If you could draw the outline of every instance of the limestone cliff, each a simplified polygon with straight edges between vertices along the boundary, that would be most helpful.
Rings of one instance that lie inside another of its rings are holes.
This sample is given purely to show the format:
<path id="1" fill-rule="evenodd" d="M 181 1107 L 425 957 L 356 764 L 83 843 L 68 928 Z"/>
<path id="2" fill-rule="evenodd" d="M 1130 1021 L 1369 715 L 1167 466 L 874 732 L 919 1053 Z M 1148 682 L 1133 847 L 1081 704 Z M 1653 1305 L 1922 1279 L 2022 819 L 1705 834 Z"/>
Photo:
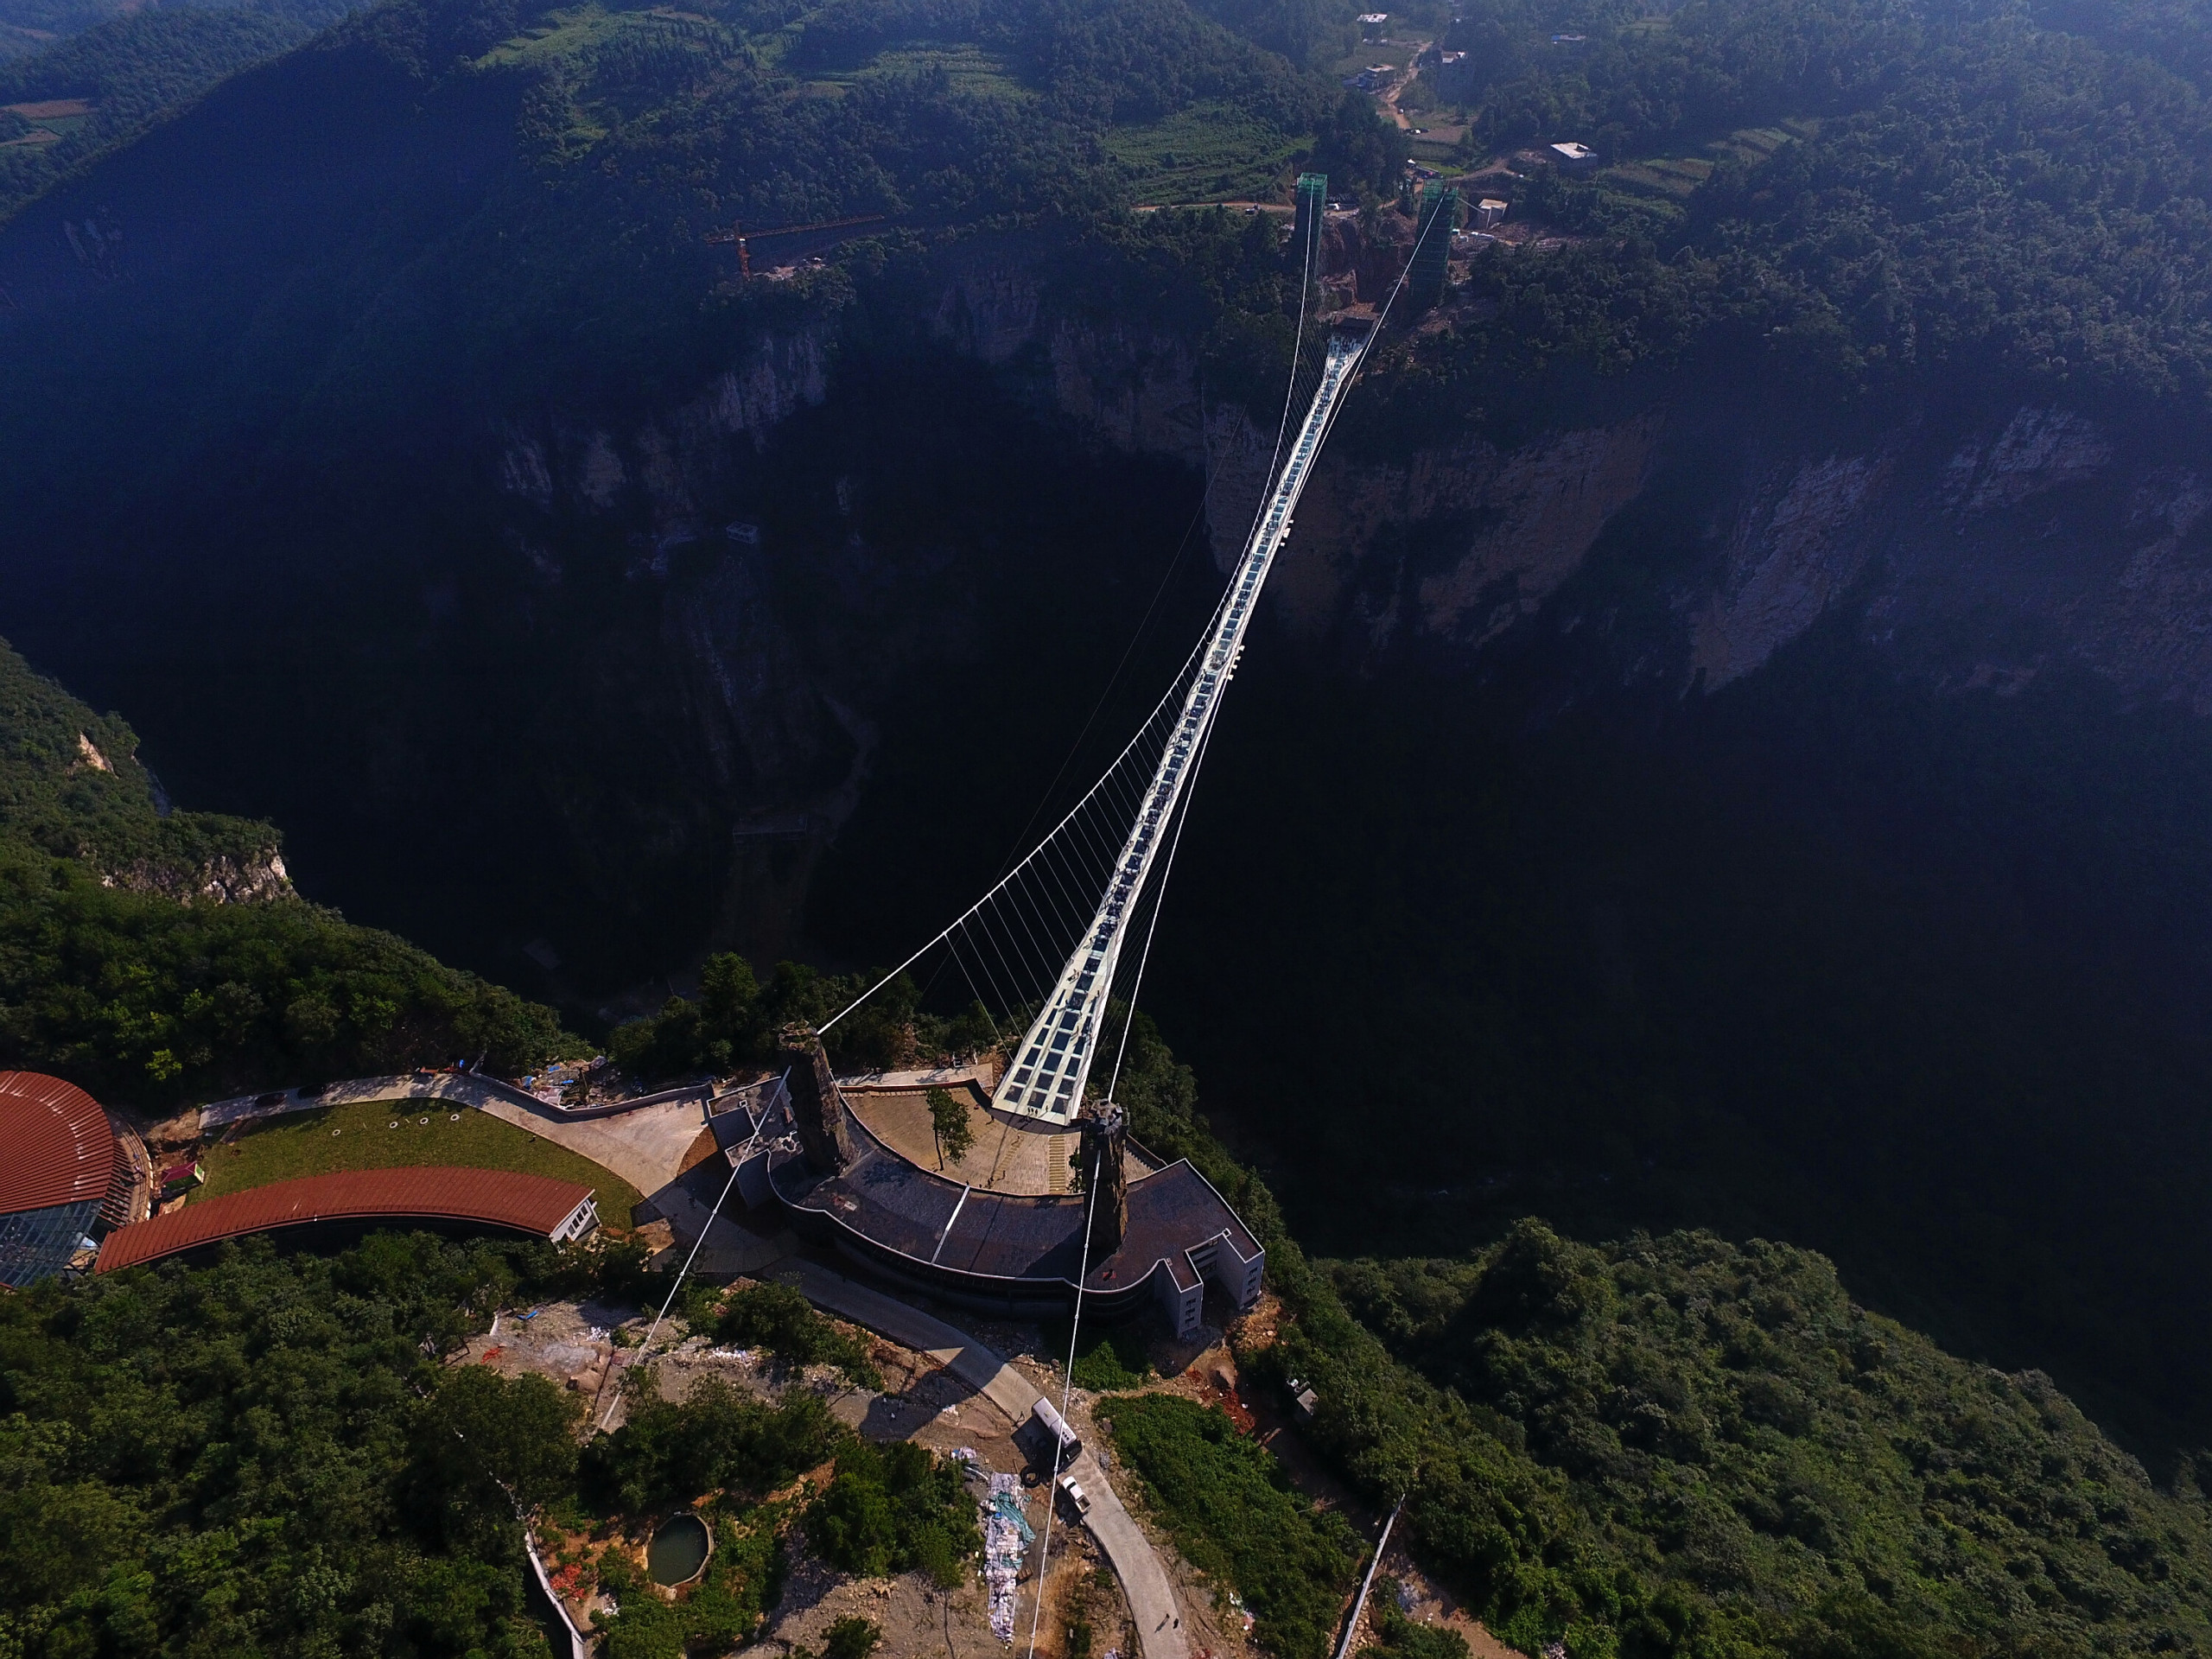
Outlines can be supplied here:
<path id="1" fill-rule="evenodd" d="M 1690 385 L 1622 419 L 1546 433 L 1510 448 L 1457 432 L 1376 461 L 1341 448 L 1324 456 L 1270 590 L 1268 613 L 1292 640 L 1359 673 L 1407 658 L 1475 671 L 1509 638 L 1538 641 L 1593 622 L 1605 646 L 1573 671 L 1570 699 L 1638 680 L 1699 696 L 1746 682 L 1825 619 L 1841 618 L 1908 671 L 1948 687 L 2013 690 L 2063 654 L 2143 698 L 2170 698 L 2212 714 L 2212 486 L 2202 474 L 2073 409 L 2024 405 L 1961 416 L 1912 412 L 1886 432 L 1847 443 L 1813 424 L 1733 415 Z M 836 536 L 804 556 L 841 595 L 836 626 L 798 627 L 772 574 L 776 557 L 741 504 L 773 489 L 779 435 L 832 394 L 840 353 L 869 350 L 826 322 L 764 334 L 683 401 L 622 425 L 579 410 L 509 423 L 489 446 L 489 479 L 512 508 L 506 536 L 543 586 L 558 587 L 579 537 L 618 540 L 632 589 L 662 592 L 657 647 L 684 690 L 674 716 L 703 763 L 686 782 L 730 837 L 712 931 L 760 945 L 786 941 L 817 857 L 862 798 L 887 664 L 973 651 L 973 620 L 943 585 L 886 567 L 861 530 L 869 457 L 835 478 Z M 1280 410 L 1248 410 L 1208 385 L 1195 343 L 1160 327 L 1061 308 L 1024 248 L 985 242 L 946 257 L 915 324 L 922 336 L 985 367 L 1031 414 L 1107 454 L 1173 458 L 1202 474 L 1216 564 L 1233 560 L 1262 490 Z M 1378 251 L 1349 222 L 1331 231 L 1338 274 L 1363 292 Z M 600 839 L 587 804 L 554 798 L 581 843 Z"/>
<path id="2" fill-rule="evenodd" d="M 1808 417 L 1801 431 L 1761 418 L 1732 429 L 1689 387 L 1641 415 L 1610 424 L 1554 431 L 1511 449 L 1452 435 L 1380 463 L 1325 455 L 1270 589 L 1270 609 L 1295 637 L 1371 666 L 1405 649 L 1472 663 L 1492 641 L 1532 620 L 1585 569 L 1611 523 L 1655 490 L 1699 503 L 1694 568 L 1664 569 L 1672 633 L 1633 642 L 1639 665 L 1708 694 L 1741 680 L 1839 607 L 1852 610 L 1878 643 L 1919 636 L 1911 666 L 1954 684 L 2018 685 L 2049 652 L 2067 652 L 2138 696 L 2176 698 L 2212 713 L 2212 554 L 2196 534 L 2209 497 L 2200 474 L 2064 407 L 2009 407 L 1946 429 L 1917 414 L 1880 439 L 1840 448 Z M 1171 454 L 1205 472 L 1217 563 L 1232 561 L 1264 483 L 1273 414 L 1211 400 L 1190 342 L 1140 327 L 1058 316 L 1018 255 L 1002 251 L 954 267 L 931 320 L 938 338 L 999 364 L 1034 346 L 1047 355 L 1050 410 L 1117 450 Z M 1331 222 L 1325 256 L 1349 294 L 1372 299 L 1382 249 L 1348 219 Z M 1933 625 L 1979 617 L 1973 660 L 1940 661 L 1926 654 Z M 1633 563 L 1641 551 L 1626 544 L 1608 556 Z M 2012 656 L 1995 649 L 1999 633 L 2014 638 Z"/>
<path id="3" fill-rule="evenodd" d="M 218 853 L 190 865 L 141 858 L 102 872 L 105 886 L 167 896 L 184 904 L 264 902 L 297 897 L 281 855 L 273 844 L 251 853 Z"/>

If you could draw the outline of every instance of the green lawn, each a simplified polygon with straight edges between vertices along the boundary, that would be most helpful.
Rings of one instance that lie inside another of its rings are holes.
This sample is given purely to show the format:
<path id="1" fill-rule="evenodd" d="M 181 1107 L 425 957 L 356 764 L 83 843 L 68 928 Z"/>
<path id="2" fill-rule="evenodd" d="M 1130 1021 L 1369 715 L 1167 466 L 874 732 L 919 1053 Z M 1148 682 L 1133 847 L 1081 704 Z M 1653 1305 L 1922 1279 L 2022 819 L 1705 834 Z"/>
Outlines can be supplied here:
<path id="1" fill-rule="evenodd" d="M 232 1144 L 214 1146 L 202 1159 L 207 1182 L 194 1194 L 195 1200 L 298 1177 L 339 1171 L 437 1165 L 517 1171 L 578 1182 L 593 1187 L 601 1215 L 625 1225 L 640 1196 L 628 1183 L 590 1160 L 480 1110 L 446 1101 L 359 1103 L 284 1116 L 244 1133 Z"/>

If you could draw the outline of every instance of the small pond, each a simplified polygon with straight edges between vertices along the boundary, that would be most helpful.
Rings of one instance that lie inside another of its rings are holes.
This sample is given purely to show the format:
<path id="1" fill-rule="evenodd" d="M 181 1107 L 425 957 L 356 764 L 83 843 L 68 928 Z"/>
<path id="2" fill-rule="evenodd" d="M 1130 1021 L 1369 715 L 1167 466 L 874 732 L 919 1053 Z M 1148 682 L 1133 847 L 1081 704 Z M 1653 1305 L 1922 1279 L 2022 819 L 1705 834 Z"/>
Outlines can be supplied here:
<path id="1" fill-rule="evenodd" d="M 710 1535 L 705 1524 L 696 1516 L 682 1515 L 670 1518 L 657 1529 L 647 1548 L 647 1566 L 650 1577 L 656 1583 L 667 1586 L 688 1583 L 701 1572 L 710 1551 Z"/>

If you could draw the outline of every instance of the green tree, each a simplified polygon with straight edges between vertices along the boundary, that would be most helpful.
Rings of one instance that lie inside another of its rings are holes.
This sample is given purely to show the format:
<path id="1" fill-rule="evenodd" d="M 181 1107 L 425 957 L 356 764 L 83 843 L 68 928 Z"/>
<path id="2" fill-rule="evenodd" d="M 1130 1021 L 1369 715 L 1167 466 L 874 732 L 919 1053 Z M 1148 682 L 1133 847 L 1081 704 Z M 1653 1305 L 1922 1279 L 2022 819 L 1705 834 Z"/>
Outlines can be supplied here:
<path id="1" fill-rule="evenodd" d="M 947 1589 L 960 1582 L 963 1563 L 981 1548 L 974 1501 L 968 1495 L 957 1466 L 907 1441 L 880 1446 L 854 1439 L 837 1459 L 836 1477 L 806 1514 L 808 1536 L 823 1557 L 849 1573 L 869 1577 L 919 1568 Z"/>
<path id="2" fill-rule="evenodd" d="M 718 1070 L 727 1070 L 734 1057 L 741 1057 L 757 1050 L 763 1034 L 760 1027 L 760 988 L 750 963 L 743 956 L 732 952 L 710 957 L 702 968 L 699 1003 L 709 1059 Z"/>
<path id="3" fill-rule="evenodd" d="M 1421 1624 L 1408 1618 L 1398 1603 L 1402 1581 L 1394 1576 L 1381 1575 L 1373 1583 L 1369 1605 L 1373 1610 L 1371 1627 L 1379 1637 L 1379 1643 L 1362 1649 L 1358 1659 L 1468 1659 L 1470 1649 L 1466 1640 L 1452 1629 Z"/>
<path id="4" fill-rule="evenodd" d="M 581 1455 L 581 1483 L 586 1500 L 606 1510 L 637 1514 L 720 1491 L 760 1492 L 779 1485 L 828 1457 L 843 1433 L 817 1395 L 796 1389 L 777 1406 L 743 1395 L 721 1378 L 698 1378 L 681 1402 L 653 1398 L 637 1403 L 622 1428 L 592 1440 Z"/>
<path id="5" fill-rule="evenodd" d="M 956 1164 L 972 1147 L 976 1139 L 965 1103 L 942 1087 L 929 1089 L 926 1097 L 941 1166 L 948 1155 Z"/>
<path id="6" fill-rule="evenodd" d="M 445 1373 L 429 1408 L 428 1438 L 443 1468 L 466 1471 L 496 1485 L 518 1513 L 530 1514 L 574 1490 L 578 1457 L 576 1430 L 583 1413 L 581 1402 L 538 1374 L 507 1378 L 484 1366 L 467 1366 Z"/>
<path id="7" fill-rule="evenodd" d="M 280 872 L 280 836 L 266 823 L 161 810 L 150 774 L 136 760 L 137 736 L 120 718 L 97 715 L 0 642 L 0 1065 L 60 1071 L 113 1102 L 155 1107 L 321 1077 L 385 1072 L 481 1054 L 496 1071 L 519 1070 L 581 1046 L 546 1009 L 444 965 L 393 936 L 349 925 L 336 913 L 299 900 Z M 230 893 L 228 902 L 205 902 L 209 891 Z"/>
<path id="8" fill-rule="evenodd" d="M 1334 110 L 1319 126 L 1309 166 L 1330 177 L 1332 193 L 1347 197 L 1379 199 L 1388 195 L 1401 180 L 1411 141 L 1394 125 L 1380 118 L 1368 96 L 1347 90 Z"/>
<path id="9" fill-rule="evenodd" d="M 880 1386 L 880 1376 L 868 1357 L 868 1345 L 815 1310 L 801 1293 L 785 1285 L 764 1284 L 744 1287 L 730 1294 L 714 1319 L 716 1336 L 721 1342 L 763 1346 L 784 1358 L 800 1364 L 823 1363 L 835 1365 L 856 1386 Z"/>
<path id="10" fill-rule="evenodd" d="M 896 1521 L 890 1497 L 880 1482 L 861 1470 L 850 1469 L 839 1471 L 808 1515 L 809 1536 L 824 1558 L 847 1572 L 863 1577 L 880 1577 L 890 1573 L 898 1542 Z"/>

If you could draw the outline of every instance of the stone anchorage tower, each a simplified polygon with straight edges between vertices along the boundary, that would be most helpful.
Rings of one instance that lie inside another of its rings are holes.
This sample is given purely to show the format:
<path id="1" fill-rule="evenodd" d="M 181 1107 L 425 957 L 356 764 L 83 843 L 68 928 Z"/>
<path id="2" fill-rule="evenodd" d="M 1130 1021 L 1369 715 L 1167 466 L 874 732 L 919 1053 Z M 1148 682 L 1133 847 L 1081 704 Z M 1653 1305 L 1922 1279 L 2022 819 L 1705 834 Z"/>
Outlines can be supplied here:
<path id="1" fill-rule="evenodd" d="M 1086 1201 L 1086 1221 L 1090 1253 L 1095 1260 L 1119 1249 L 1127 1230 L 1127 1189 L 1124 1159 L 1127 1121 L 1125 1109 L 1113 1102 L 1096 1102 L 1086 1108 L 1079 1119 L 1081 1135 L 1078 1155 Z"/>
<path id="2" fill-rule="evenodd" d="M 817 1032 L 810 1025 L 795 1024 L 782 1030 L 780 1040 L 792 1116 L 807 1161 L 825 1176 L 839 1174 L 854 1161 L 855 1153 L 842 1096 Z"/>

